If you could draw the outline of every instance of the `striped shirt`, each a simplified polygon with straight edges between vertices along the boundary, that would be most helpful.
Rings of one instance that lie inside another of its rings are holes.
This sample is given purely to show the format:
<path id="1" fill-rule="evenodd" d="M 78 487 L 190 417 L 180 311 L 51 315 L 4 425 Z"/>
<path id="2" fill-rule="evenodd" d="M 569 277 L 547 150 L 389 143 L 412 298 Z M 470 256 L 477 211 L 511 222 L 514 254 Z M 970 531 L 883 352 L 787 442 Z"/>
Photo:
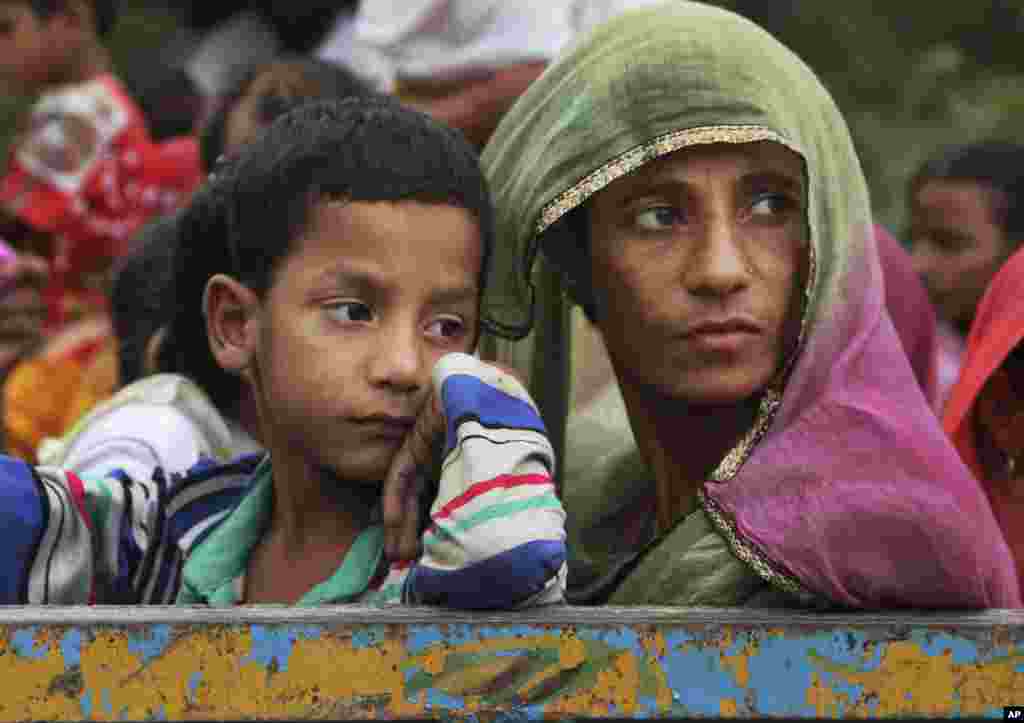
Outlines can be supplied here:
<path id="1" fill-rule="evenodd" d="M 184 474 L 168 477 L 159 468 L 149 480 L 132 479 L 120 472 L 90 481 L 55 467 L 38 467 L 0 456 L 0 526 L 7 542 L 0 550 L 0 604 L 165 603 L 229 605 L 242 601 L 248 555 L 264 534 L 273 502 L 271 460 L 254 455 L 225 464 L 204 461 Z M 510 376 L 465 354 L 447 354 L 434 369 L 434 383 L 440 394 L 447 424 L 445 455 L 420 558 L 413 563 L 389 563 L 383 559 L 383 531 L 378 523 L 361 532 L 333 575 L 309 591 L 298 604 L 318 604 L 351 602 L 424 604 L 466 609 L 506 609 L 562 601 L 566 571 L 565 514 L 552 484 L 554 457 L 538 412 L 523 387 Z"/>

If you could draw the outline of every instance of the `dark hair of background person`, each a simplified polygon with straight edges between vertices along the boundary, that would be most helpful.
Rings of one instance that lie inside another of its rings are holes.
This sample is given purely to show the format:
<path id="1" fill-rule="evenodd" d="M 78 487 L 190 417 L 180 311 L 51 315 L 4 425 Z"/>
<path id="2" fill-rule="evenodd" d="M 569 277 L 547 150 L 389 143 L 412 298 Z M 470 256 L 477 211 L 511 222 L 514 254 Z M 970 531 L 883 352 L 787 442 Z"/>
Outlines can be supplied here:
<path id="1" fill-rule="evenodd" d="M 107 35 L 117 22 L 120 6 L 119 0 L 92 0 L 92 4 L 97 35 L 103 37 Z M 28 4 L 36 16 L 42 19 L 46 19 L 64 10 L 67 5 L 67 0 L 29 0 Z"/>
<path id="2" fill-rule="evenodd" d="M 147 64 L 146 68 L 124 74 L 123 79 L 145 116 L 150 134 L 155 142 L 192 134 L 199 122 L 204 108 L 204 96 L 190 74 L 180 65 L 171 66 Z"/>
<path id="3" fill-rule="evenodd" d="M 995 219 L 1007 239 L 1016 246 L 1024 242 L 1024 145 L 1005 141 L 991 140 L 957 147 L 946 151 L 926 161 L 911 180 L 910 191 L 913 196 L 927 181 L 972 181 L 1000 192 L 1000 198 L 993 210 Z"/>
<path id="4" fill-rule="evenodd" d="M 150 340 L 170 319 L 174 302 L 172 281 L 175 255 L 178 244 L 179 214 L 171 214 L 152 222 L 143 228 L 137 236 L 136 248 L 117 265 L 110 291 L 110 300 L 113 329 L 118 341 L 119 379 L 122 387 L 143 377 L 146 348 Z"/>
<path id="5" fill-rule="evenodd" d="M 372 88 L 356 74 L 345 67 L 314 58 L 292 55 L 284 55 L 272 61 L 248 69 L 231 85 L 232 89 L 222 98 L 218 100 L 216 108 L 204 125 L 200 135 L 200 155 L 205 171 L 210 172 L 218 159 L 224 153 L 227 119 L 240 100 L 245 96 L 255 80 L 268 74 L 279 72 L 297 73 L 304 80 L 299 86 L 290 88 L 291 95 L 283 97 L 275 93 L 266 94 L 259 102 L 259 121 L 266 126 L 277 117 L 298 104 L 313 99 L 337 99 L 373 93 Z"/>
<path id="6" fill-rule="evenodd" d="M 181 217 L 180 244 L 174 269 L 175 313 L 158 357 L 161 370 L 183 374 L 198 382 L 221 410 L 232 409 L 241 394 L 238 378 L 219 368 L 209 349 L 201 300 L 208 280 L 217 273 L 229 274 L 263 297 L 273 283 L 273 275 L 307 225 L 312 208 L 320 201 L 337 199 L 356 202 L 417 201 L 447 204 L 468 210 L 479 226 L 483 247 L 482 286 L 494 239 L 493 207 L 475 151 L 460 133 L 381 95 L 366 95 L 346 99 L 308 102 L 278 118 L 255 141 L 244 147 L 237 158 L 221 164 L 195 196 Z"/>

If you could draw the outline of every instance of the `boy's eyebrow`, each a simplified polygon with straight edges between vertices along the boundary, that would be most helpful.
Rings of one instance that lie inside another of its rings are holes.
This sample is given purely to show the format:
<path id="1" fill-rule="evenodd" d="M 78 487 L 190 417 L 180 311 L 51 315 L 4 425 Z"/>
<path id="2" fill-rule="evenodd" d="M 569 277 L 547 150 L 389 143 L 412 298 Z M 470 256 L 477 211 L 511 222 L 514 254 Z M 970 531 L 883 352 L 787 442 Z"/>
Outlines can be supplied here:
<path id="1" fill-rule="evenodd" d="M 346 269 L 342 268 L 324 272 L 318 278 L 318 283 L 330 283 L 352 289 L 355 293 L 366 294 L 377 292 L 389 285 L 380 276 L 368 270 Z M 471 299 L 475 301 L 479 295 L 479 289 L 477 284 L 467 284 L 447 287 L 435 290 L 429 296 L 431 303 L 436 305 L 455 304 Z"/>
<path id="2" fill-rule="evenodd" d="M 429 295 L 432 303 L 439 306 L 464 302 L 468 300 L 476 301 L 479 296 L 479 287 L 475 284 L 470 285 L 455 286 L 437 290 Z"/>

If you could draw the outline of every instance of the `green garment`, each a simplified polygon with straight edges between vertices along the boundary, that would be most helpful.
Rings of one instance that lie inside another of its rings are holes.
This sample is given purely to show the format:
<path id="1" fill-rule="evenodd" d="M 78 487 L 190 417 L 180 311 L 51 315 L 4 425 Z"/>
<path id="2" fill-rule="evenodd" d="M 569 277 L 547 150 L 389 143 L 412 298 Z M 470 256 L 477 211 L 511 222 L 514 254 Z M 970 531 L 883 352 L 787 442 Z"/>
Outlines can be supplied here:
<path id="1" fill-rule="evenodd" d="M 572 231 L 572 211 L 614 180 L 659 157 L 692 145 L 777 141 L 801 155 L 808 170 L 808 225 L 812 248 L 799 355 L 825 369 L 840 349 L 828 319 L 837 304 L 844 263 L 864 250 L 856 229 L 869 233 L 871 218 L 867 189 L 846 126 L 827 91 L 803 62 L 758 26 L 726 10 L 677 0 L 625 13 L 591 32 L 548 68 L 503 119 L 481 157 L 497 207 L 498 240 L 484 297 L 484 318 L 492 334 L 481 343 L 483 354 L 518 367 L 527 377 L 562 464 L 559 476 L 569 517 L 570 588 L 626 572 L 611 600 L 617 603 L 644 604 L 665 603 L 722 605 L 755 604 L 773 597 L 765 583 L 773 583 L 805 603 L 816 603 L 816 596 L 768 560 L 722 513 L 711 514 L 702 491 L 699 508 L 662 539 L 629 551 L 613 548 L 618 513 L 652 495 L 651 474 L 641 464 L 620 397 L 613 386 L 585 412 L 569 412 L 572 327 L 564 281 L 551 267 L 588 268 L 587 256 Z M 786 374 L 766 391 L 756 425 L 711 477 L 717 482 L 730 481 L 768 431 L 779 406 Z M 571 293 L 576 301 L 587 301 L 592 292 L 584 279 Z M 623 564 L 643 551 L 633 569 Z"/>
<path id="2" fill-rule="evenodd" d="M 183 568 L 183 584 L 175 604 L 225 606 L 239 605 L 244 596 L 244 581 L 250 555 L 265 534 L 270 522 L 273 504 L 272 469 L 268 455 L 255 471 L 251 490 L 216 529 L 191 552 Z M 354 602 L 377 602 L 384 590 L 368 597 L 364 594 L 380 562 L 383 551 L 383 526 L 373 524 L 358 535 L 334 574 L 305 593 L 296 604 L 301 607 Z"/>

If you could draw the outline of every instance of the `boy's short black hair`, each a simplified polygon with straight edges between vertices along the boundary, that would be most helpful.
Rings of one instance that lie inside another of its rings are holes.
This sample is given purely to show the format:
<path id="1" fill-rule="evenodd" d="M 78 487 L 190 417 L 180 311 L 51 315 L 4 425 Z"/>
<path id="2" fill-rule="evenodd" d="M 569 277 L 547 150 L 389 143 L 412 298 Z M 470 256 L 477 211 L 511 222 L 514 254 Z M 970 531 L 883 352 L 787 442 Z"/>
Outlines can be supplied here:
<path id="1" fill-rule="evenodd" d="M 996 221 L 1009 241 L 1016 247 L 1024 241 L 1024 145 L 1006 141 L 990 140 L 957 147 L 947 150 L 925 162 L 912 179 L 910 189 L 912 196 L 925 183 L 932 180 L 963 181 L 973 181 L 1000 192 L 1003 200 L 993 209 Z"/>
<path id="2" fill-rule="evenodd" d="M 128 385 L 144 376 L 144 357 L 147 343 L 159 329 L 170 321 L 173 305 L 172 277 L 179 230 L 177 214 L 160 218 L 144 227 L 137 237 L 137 247 L 119 263 L 114 276 L 110 294 L 112 324 L 118 340 L 119 371 L 121 385 Z"/>
<path id="3" fill-rule="evenodd" d="M 260 99 L 259 112 L 261 124 L 268 125 L 279 116 L 305 102 L 318 99 L 339 99 L 370 94 L 374 92 L 368 83 L 346 67 L 316 58 L 293 55 L 283 55 L 271 61 L 248 69 L 231 85 L 231 89 L 218 102 L 216 109 L 204 125 L 200 137 L 200 155 L 205 171 L 209 172 L 224 152 L 227 118 L 241 98 L 245 96 L 256 79 L 281 70 L 298 74 L 302 80 L 300 85 L 291 89 L 293 94 L 285 98 L 272 92 Z"/>
<path id="4" fill-rule="evenodd" d="M 98 36 L 105 37 L 111 30 L 117 22 L 120 6 L 119 0 L 91 0 L 94 15 L 95 27 Z M 64 10 L 67 5 L 67 0 L 28 0 L 29 6 L 37 17 L 44 19 Z"/>
<path id="5" fill-rule="evenodd" d="M 235 159 L 222 165 L 192 200 L 182 217 L 181 242 L 175 266 L 176 311 L 161 356 L 161 369 L 182 373 L 198 382 L 222 410 L 238 401 L 238 380 L 220 369 L 210 353 L 202 313 L 202 297 L 207 281 L 216 273 L 230 274 L 262 297 L 273 284 L 275 272 L 307 225 L 314 204 L 326 199 L 361 201 L 421 201 L 448 204 L 465 209 L 477 221 L 482 241 L 481 285 L 494 241 L 494 221 L 490 195 L 475 152 L 461 134 L 385 96 L 365 95 L 338 101 L 318 101 L 304 104 L 277 119 Z"/>

